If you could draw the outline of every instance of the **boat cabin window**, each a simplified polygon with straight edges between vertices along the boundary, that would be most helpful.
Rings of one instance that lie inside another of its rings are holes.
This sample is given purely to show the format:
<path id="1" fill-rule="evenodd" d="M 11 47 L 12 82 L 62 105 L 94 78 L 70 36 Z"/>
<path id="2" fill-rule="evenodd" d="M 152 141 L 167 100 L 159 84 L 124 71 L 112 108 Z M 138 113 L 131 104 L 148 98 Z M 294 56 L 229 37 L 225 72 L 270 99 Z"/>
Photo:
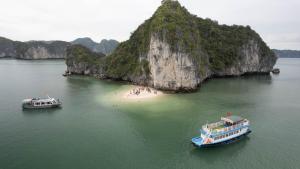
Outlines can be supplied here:
<path id="1" fill-rule="evenodd" d="M 232 124 L 228 122 L 225 122 L 225 126 L 231 126 Z"/>
<path id="2" fill-rule="evenodd" d="M 44 105 L 46 103 L 42 102 L 41 101 L 41 105 Z"/>
<path id="3" fill-rule="evenodd" d="M 51 102 L 47 102 L 47 104 L 53 104 Z"/>

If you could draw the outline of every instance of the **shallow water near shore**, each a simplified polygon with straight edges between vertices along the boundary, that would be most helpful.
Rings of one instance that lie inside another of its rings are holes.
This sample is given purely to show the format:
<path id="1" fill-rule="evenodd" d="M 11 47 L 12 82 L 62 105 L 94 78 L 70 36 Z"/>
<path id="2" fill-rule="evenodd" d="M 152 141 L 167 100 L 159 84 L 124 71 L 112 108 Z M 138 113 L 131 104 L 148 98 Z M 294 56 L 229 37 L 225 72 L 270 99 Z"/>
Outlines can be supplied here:
<path id="1" fill-rule="evenodd" d="M 62 74 L 66 68 L 64 61 L 32 61 L 10 60 L 0 60 L 0 169 L 32 169 L 36 168 L 51 169 L 83 169 L 96 168 L 123 169 L 141 168 L 145 169 L 178 168 L 186 169 L 211 168 L 233 169 L 237 168 L 250 169 L 256 168 L 261 169 L 270 168 L 274 169 L 291 168 L 299 168 L 300 142 L 300 78 L 300 59 L 279 59 L 277 67 L 281 68 L 281 75 L 246 76 L 237 78 L 227 78 L 213 79 L 205 82 L 197 92 L 186 94 L 167 94 L 160 97 L 129 102 L 118 98 L 119 94 L 133 87 L 128 84 L 98 80 L 91 77 L 74 76 L 65 78 Z M 234 144 L 207 149 L 197 149 L 191 145 L 190 139 L 200 134 L 198 130 L 204 123 L 217 121 L 229 111 L 251 120 L 252 133 L 246 138 Z M 31 110 L 23 111 L 21 107 L 21 100 L 28 97 L 45 97 L 46 93 L 63 101 L 63 107 L 59 109 L 43 110 Z"/>

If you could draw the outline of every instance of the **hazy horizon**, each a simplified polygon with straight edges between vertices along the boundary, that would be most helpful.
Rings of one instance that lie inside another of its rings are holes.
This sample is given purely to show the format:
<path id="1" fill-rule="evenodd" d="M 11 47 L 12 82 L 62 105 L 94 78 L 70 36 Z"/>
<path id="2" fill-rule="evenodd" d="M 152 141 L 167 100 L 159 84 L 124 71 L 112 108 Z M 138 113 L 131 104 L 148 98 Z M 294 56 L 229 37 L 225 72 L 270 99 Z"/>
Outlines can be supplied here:
<path id="1" fill-rule="evenodd" d="M 160 5 L 162 0 L 139 1 L 135 0 L 120 1 L 114 0 L 107 1 L 99 0 L 68 0 L 64 1 L 56 0 L 49 1 L 39 0 L 29 0 L 25 1 L 17 0 L 9 0 L 1 3 L 2 8 L 0 12 L 0 36 L 19 41 L 40 40 L 57 40 L 70 41 L 84 37 L 89 37 L 98 43 L 103 39 L 114 39 L 120 41 L 127 40 L 132 32 L 142 23 L 151 16 Z M 249 25 L 257 32 L 258 32 L 270 48 L 300 50 L 300 22 L 297 16 L 299 16 L 300 2 L 296 0 L 289 0 L 285 1 L 275 0 L 267 0 L 263 1 L 255 0 L 247 0 L 243 1 L 233 0 L 229 0 L 225 2 L 216 0 L 208 1 L 194 1 L 180 0 L 179 2 L 188 9 L 191 13 L 203 18 L 209 18 L 217 21 L 221 24 L 234 25 Z"/>

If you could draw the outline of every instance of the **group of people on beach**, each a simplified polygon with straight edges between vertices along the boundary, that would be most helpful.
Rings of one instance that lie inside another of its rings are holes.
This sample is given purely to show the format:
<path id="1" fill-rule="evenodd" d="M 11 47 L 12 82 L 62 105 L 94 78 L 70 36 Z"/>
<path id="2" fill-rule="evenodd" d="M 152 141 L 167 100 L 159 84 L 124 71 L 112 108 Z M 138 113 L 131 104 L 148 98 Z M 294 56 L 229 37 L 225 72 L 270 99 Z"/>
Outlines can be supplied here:
<path id="1" fill-rule="evenodd" d="M 152 89 L 148 87 L 137 87 L 139 88 L 135 88 L 132 90 L 130 92 L 131 95 L 137 95 L 137 96 L 144 92 L 151 93 L 153 92 L 156 96 L 157 92 L 157 91 Z"/>

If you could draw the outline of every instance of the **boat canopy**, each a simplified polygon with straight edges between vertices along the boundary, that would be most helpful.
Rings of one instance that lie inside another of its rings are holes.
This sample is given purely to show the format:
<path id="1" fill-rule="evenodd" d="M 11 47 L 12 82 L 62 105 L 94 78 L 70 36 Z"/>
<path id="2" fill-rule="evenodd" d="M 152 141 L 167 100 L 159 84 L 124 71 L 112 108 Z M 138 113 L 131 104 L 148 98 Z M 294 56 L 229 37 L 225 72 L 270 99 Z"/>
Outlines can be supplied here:
<path id="1" fill-rule="evenodd" d="M 245 119 L 241 118 L 243 117 L 237 116 L 228 116 L 226 117 L 222 117 L 221 120 L 232 124 L 237 123 Z"/>

